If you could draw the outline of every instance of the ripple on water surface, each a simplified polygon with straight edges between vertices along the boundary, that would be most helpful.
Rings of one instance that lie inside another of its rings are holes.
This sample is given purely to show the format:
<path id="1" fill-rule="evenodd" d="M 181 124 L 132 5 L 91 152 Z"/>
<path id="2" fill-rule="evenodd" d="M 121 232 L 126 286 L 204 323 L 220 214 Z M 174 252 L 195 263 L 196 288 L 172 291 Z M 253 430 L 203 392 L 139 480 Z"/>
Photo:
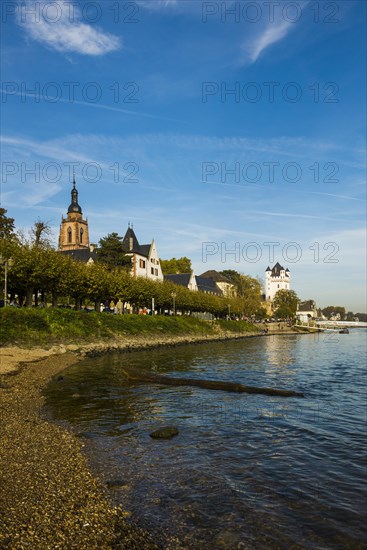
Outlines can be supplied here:
<path id="1" fill-rule="evenodd" d="M 112 498 L 133 513 L 132 517 L 148 527 L 177 535 L 188 548 L 364 548 L 366 500 L 366 410 L 365 331 L 356 330 L 332 340 L 323 335 L 271 337 L 106 357 L 86 360 L 65 370 L 63 382 L 52 381 L 47 390 L 47 409 L 56 420 L 70 423 L 75 431 L 88 441 L 86 446 L 96 470 L 109 484 Z M 294 389 L 305 393 L 305 399 L 271 397 L 262 395 L 235 394 L 192 387 L 167 387 L 128 382 L 120 369 L 124 364 L 174 376 L 229 380 L 251 385 Z M 171 440 L 153 440 L 148 434 L 158 427 L 171 424 L 179 427 L 179 435 Z"/>

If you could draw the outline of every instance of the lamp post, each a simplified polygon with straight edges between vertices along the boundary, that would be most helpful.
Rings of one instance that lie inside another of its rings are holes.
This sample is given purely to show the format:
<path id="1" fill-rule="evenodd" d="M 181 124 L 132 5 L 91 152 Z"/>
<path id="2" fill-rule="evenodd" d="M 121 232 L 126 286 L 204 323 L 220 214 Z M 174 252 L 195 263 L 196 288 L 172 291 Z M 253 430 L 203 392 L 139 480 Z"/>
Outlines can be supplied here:
<path id="1" fill-rule="evenodd" d="M 173 313 L 174 317 L 176 313 L 176 306 L 175 304 L 176 294 L 177 293 L 173 292 L 171 294 L 173 301 Z"/>
<path id="2" fill-rule="evenodd" d="M 7 305 L 7 294 L 8 294 L 7 290 L 7 286 L 8 268 L 13 267 L 11 266 L 15 263 L 14 262 L 12 258 L 7 259 L 2 257 L 2 255 L 0 255 L 0 265 L 4 265 L 4 307 L 8 306 Z"/>

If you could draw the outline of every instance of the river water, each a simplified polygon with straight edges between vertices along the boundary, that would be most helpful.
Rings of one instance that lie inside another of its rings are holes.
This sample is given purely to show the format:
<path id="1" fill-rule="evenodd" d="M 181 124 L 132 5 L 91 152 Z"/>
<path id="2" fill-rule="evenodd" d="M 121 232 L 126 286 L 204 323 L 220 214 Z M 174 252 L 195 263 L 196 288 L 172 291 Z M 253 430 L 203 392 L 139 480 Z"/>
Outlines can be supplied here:
<path id="1" fill-rule="evenodd" d="M 191 549 L 262 549 L 272 548 L 363 549 L 367 540 L 366 519 L 367 506 L 366 487 L 367 468 L 366 423 L 366 330 L 354 328 L 349 335 L 333 334 L 271 336 L 127 354 L 116 354 L 84 361 L 66 369 L 63 381 L 52 381 L 46 391 L 46 406 L 53 419 L 68 425 L 84 440 L 93 468 L 109 484 L 112 499 L 130 513 L 132 520 L 164 537 L 174 535 L 184 547 Z M 285 398 L 231 393 L 191 387 L 167 387 L 128 382 L 120 369 L 124 364 L 174 376 L 236 381 L 248 385 L 273 387 L 303 391 L 306 398 Z M 179 430 L 179 435 L 170 440 L 154 440 L 149 435 L 152 430 L 174 424 Z"/>

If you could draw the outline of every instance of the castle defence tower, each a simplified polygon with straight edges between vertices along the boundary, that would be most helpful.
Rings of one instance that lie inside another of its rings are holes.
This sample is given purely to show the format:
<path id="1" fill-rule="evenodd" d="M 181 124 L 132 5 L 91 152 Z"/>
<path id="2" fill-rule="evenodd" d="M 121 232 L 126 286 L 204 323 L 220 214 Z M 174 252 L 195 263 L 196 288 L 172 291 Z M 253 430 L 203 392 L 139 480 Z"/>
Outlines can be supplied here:
<path id="1" fill-rule="evenodd" d="M 85 249 L 89 249 L 89 242 L 88 219 L 83 219 L 82 210 L 78 202 L 78 192 L 76 188 L 75 177 L 74 175 L 73 182 L 73 187 L 71 191 L 71 204 L 69 205 L 66 219 L 62 215 L 60 230 L 58 248 L 59 251 L 64 251 Z"/>
<path id="2" fill-rule="evenodd" d="M 272 269 L 269 266 L 266 270 L 265 275 L 265 290 L 266 300 L 273 301 L 276 294 L 278 290 L 290 290 L 290 273 L 289 269 L 286 269 L 277 262 Z"/>

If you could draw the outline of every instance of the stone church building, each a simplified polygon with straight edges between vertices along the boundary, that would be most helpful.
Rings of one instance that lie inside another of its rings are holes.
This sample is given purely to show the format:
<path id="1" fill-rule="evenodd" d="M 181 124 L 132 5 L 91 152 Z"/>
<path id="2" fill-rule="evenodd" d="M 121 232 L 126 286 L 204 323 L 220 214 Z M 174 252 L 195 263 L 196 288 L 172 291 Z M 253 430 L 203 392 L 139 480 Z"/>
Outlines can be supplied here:
<path id="1" fill-rule="evenodd" d="M 74 176 L 73 183 L 73 187 L 71 191 L 71 202 L 68 208 L 66 218 L 62 216 L 59 236 L 58 251 L 63 254 L 68 255 L 79 261 L 90 264 L 95 262 L 97 258 L 97 250 L 95 245 L 90 244 L 89 239 L 88 219 L 83 217 L 82 209 L 78 201 L 78 194 Z M 158 253 L 154 240 L 149 244 L 140 244 L 136 236 L 132 226 L 129 225 L 122 242 L 127 256 L 131 257 L 131 275 L 134 277 L 142 277 L 154 280 L 163 280 L 163 276 Z"/>
<path id="2" fill-rule="evenodd" d="M 82 210 L 78 202 L 78 192 L 76 188 L 75 177 L 73 178 L 73 187 L 71 191 L 71 202 L 68 208 L 66 218 L 62 216 L 60 228 L 58 247 L 58 251 L 66 255 L 72 256 L 74 259 L 88 263 L 94 263 L 96 256 L 95 247 L 89 243 L 89 236 L 88 219 L 83 217 Z"/>

